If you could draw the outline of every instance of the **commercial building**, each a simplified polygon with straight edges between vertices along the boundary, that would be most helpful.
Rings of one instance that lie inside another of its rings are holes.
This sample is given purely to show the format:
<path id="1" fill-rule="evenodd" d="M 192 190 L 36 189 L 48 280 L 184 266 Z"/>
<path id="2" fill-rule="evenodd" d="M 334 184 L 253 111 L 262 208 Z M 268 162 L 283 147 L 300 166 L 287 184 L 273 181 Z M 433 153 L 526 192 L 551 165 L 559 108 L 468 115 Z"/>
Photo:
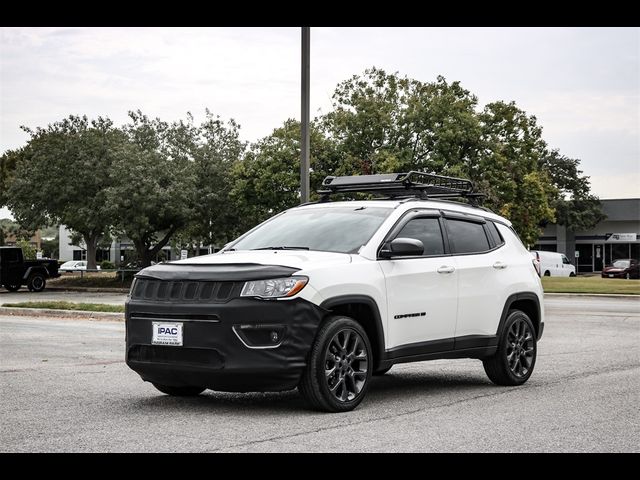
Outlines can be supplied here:
<path id="1" fill-rule="evenodd" d="M 576 264 L 578 273 L 600 272 L 605 265 L 610 265 L 613 260 L 629 258 L 640 259 L 640 197 L 632 199 L 613 199 L 601 200 L 603 209 L 606 219 L 597 224 L 594 228 L 587 231 L 578 231 L 574 232 L 561 225 L 549 224 L 539 238 L 537 243 L 532 249 L 559 252 L 563 253 Z"/>

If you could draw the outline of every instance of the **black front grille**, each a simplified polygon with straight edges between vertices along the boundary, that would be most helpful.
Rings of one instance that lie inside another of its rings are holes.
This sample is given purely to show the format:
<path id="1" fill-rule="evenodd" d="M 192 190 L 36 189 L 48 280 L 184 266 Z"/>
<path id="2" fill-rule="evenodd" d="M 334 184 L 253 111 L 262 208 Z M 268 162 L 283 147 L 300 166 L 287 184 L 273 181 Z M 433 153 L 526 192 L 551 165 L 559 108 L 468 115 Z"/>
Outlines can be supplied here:
<path id="1" fill-rule="evenodd" d="M 154 363 L 208 366 L 206 367 L 221 368 L 224 364 L 224 358 L 217 350 L 209 349 L 151 345 L 134 345 L 129 349 L 128 358 L 131 361 Z"/>
<path id="2" fill-rule="evenodd" d="M 133 299 L 139 299 L 155 301 L 202 303 L 223 303 L 231 299 L 239 296 L 244 282 L 223 282 L 201 281 L 190 281 L 186 280 L 178 281 L 168 281 L 143 278 L 138 278 L 135 282 L 131 295 Z"/>

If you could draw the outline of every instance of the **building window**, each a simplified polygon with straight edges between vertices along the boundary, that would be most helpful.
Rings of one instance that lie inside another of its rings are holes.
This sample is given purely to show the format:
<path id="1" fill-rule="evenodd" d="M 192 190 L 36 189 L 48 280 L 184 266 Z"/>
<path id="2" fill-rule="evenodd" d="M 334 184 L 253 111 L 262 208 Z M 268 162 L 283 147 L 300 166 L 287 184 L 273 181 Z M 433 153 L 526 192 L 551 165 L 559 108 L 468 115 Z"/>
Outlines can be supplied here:
<path id="1" fill-rule="evenodd" d="M 73 260 L 76 261 L 86 260 L 87 256 L 86 255 L 86 250 L 74 250 L 73 253 Z"/>

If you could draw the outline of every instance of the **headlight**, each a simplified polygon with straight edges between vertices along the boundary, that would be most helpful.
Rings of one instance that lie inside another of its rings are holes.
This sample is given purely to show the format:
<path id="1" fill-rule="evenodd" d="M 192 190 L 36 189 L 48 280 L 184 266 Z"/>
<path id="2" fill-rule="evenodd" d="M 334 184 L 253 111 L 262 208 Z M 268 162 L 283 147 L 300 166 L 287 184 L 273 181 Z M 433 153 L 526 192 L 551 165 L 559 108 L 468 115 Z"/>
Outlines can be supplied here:
<path id="1" fill-rule="evenodd" d="M 274 279 L 260 280 L 246 282 L 241 292 L 241 296 L 246 297 L 275 298 L 286 297 L 290 297 L 302 290 L 308 281 L 308 277 L 298 276 Z"/>

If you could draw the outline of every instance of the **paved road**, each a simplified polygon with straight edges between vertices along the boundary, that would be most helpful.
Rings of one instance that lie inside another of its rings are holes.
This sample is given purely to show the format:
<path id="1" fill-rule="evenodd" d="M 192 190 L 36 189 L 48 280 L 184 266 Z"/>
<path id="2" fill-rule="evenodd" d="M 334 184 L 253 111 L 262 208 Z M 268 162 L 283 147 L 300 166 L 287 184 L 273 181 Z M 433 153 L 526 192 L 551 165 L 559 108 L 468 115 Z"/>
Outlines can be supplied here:
<path id="1" fill-rule="evenodd" d="M 30 292 L 24 287 L 17 292 L 12 293 L 0 288 L 0 306 L 5 303 L 9 303 L 33 301 L 64 301 L 90 303 L 119 304 L 123 304 L 126 298 L 126 294 L 114 293 L 104 293 L 61 291 L 49 290 L 45 289 L 43 292 L 35 293 Z"/>
<path id="2" fill-rule="evenodd" d="M 489 383 L 478 360 L 439 361 L 395 366 L 387 376 L 374 379 L 366 401 L 355 411 L 344 414 L 323 414 L 307 411 L 295 391 L 278 394 L 237 394 L 209 392 L 192 399 L 171 398 L 158 393 L 123 364 L 123 327 L 122 323 L 0 317 L 0 451 L 335 451 L 339 452 L 382 451 L 640 451 L 640 299 L 553 297 L 546 302 L 547 323 L 534 376 L 523 388 L 500 388 Z"/>

